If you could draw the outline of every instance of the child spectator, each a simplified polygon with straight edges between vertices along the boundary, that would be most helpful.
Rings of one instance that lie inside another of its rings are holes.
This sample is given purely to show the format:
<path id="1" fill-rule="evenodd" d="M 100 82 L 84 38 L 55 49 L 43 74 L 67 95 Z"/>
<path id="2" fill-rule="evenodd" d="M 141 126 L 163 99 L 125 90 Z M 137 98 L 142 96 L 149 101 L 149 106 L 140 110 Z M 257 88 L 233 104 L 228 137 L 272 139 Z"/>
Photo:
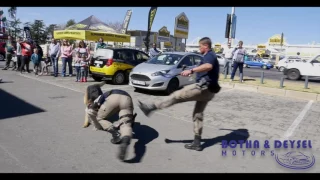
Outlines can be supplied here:
<path id="1" fill-rule="evenodd" d="M 74 64 L 76 71 L 76 82 L 80 82 L 82 80 L 81 77 L 81 64 L 80 64 L 82 59 L 81 58 L 80 52 L 76 52 L 76 55 L 74 59 Z"/>
<path id="2" fill-rule="evenodd" d="M 34 52 L 31 57 L 31 61 L 32 61 L 34 65 L 35 75 L 39 76 L 38 75 L 38 72 L 39 70 L 42 57 L 38 54 L 38 49 L 36 48 L 34 48 Z"/>
<path id="3" fill-rule="evenodd" d="M 80 63 L 81 69 L 81 82 L 87 82 L 88 72 L 88 61 L 86 56 L 84 55 L 86 54 L 81 54 L 81 59 Z"/>

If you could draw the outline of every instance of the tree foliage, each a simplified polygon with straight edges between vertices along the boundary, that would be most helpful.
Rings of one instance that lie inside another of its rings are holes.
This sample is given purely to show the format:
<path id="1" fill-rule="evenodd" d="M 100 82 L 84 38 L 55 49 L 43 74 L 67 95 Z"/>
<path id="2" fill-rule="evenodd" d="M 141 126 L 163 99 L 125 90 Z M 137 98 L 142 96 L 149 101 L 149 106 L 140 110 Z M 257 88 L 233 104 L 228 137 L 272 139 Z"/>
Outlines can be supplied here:
<path id="1" fill-rule="evenodd" d="M 40 43 L 45 43 L 47 38 L 48 32 L 46 31 L 46 27 L 43 21 L 39 20 L 36 20 L 30 25 L 31 35 L 33 39 L 34 40 L 39 42 Z"/>
<path id="2" fill-rule="evenodd" d="M 9 15 L 11 18 L 15 18 L 16 17 L 17 7 L 10 7 L 8 10 Z"/>
<path id="3" fill-rule="evenodd" d="M 65 26 L 68 27 L 73 25 L 76 24 L 75 20 L 73 19 L 69 19 L 71 20 L 68 20 Z"/>
<path id="4" fill-rule="evenodd" d="M 17 36 L 21 36 L 22 31 L 23 32 L 20 26 L 21 26 L 22 22 L 21 23 L 20 19 L 15 19 L 11 21 L 9 21 L 10 31 L 10 35 L 14 38 L 19 37 Z"/>

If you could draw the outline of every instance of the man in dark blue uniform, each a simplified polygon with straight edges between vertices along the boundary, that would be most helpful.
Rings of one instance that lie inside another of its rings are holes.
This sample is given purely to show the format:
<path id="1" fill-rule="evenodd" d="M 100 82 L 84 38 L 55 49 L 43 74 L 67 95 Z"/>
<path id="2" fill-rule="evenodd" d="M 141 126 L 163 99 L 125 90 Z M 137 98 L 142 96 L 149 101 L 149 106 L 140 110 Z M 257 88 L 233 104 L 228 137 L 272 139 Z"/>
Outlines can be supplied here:
<path id="1" fill-rule="evenodd" d="M 139 102 L 139 106 L 147 117 L 152 111 L 169 107 L 175 104 L 190 101 L 196 101 L 196 103 L 193 114 L 194 130 L 195 136 L 194 141 L 190 144 L 186 144 L 185 148 L 199 151 L 202 150 L 200 141 L 203 127 L 203 113 L 206 107 L 208 102 L 214 97 L 214 94 L 220 92 L 220 87 L 218 83 L 219 75 L 219 64 L 215 53 L 213 52 L 211 47 L 212 45 L 210 38 L 204 37 L 199 41 L 200 49 L 201 54 L 204 56 L 199 66 L 192 69 L 182 71 L 181 73 L 182 76 L 188 76 L 194 73 L 196 73 L 197 78 L 196 83 L 186 86 L 182 89 L 173 93 L 167 98 L 161 101 L 150 104 L 147 104 Z"/>

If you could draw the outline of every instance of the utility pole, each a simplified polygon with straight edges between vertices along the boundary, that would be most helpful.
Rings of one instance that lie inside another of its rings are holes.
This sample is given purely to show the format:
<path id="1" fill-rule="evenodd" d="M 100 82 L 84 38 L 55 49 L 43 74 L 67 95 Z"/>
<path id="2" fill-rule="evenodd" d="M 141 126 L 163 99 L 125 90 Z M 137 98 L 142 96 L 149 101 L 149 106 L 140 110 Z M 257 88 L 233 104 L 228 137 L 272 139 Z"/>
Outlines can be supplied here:
<path id="1" fill-rule="evenodd" d="M 233 45 L 232 32 L 232 26 L 234 22 L 233 21 L 233 16 L 235 13 L 235 7 L 232 7 L 231 15 L 231 19 L 230 32 L 229 36 L 230 40 L 229 40 L 232 48 Z"/>

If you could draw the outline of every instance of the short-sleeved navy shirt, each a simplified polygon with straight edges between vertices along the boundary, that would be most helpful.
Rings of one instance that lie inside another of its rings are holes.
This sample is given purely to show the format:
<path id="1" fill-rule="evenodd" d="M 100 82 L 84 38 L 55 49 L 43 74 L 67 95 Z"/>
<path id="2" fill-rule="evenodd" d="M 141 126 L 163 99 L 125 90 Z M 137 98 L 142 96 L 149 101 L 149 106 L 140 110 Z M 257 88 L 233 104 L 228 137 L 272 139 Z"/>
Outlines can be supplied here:
<path id="1" fill-rule="evenodd" d="M 204 56 L 202 61 L 201 61 L 199 66 L 206 63 L 212 64 L 213 68 L 210 71 L 206 72 L 198 72 L 196 75 L 196 82 L 198 82 L 203 78 L 204 78 L 211 84 L 218 84 L 219 74 L 219 62 L 218 62 L 216 54 L 211 50 L 204 55 Z"/>

